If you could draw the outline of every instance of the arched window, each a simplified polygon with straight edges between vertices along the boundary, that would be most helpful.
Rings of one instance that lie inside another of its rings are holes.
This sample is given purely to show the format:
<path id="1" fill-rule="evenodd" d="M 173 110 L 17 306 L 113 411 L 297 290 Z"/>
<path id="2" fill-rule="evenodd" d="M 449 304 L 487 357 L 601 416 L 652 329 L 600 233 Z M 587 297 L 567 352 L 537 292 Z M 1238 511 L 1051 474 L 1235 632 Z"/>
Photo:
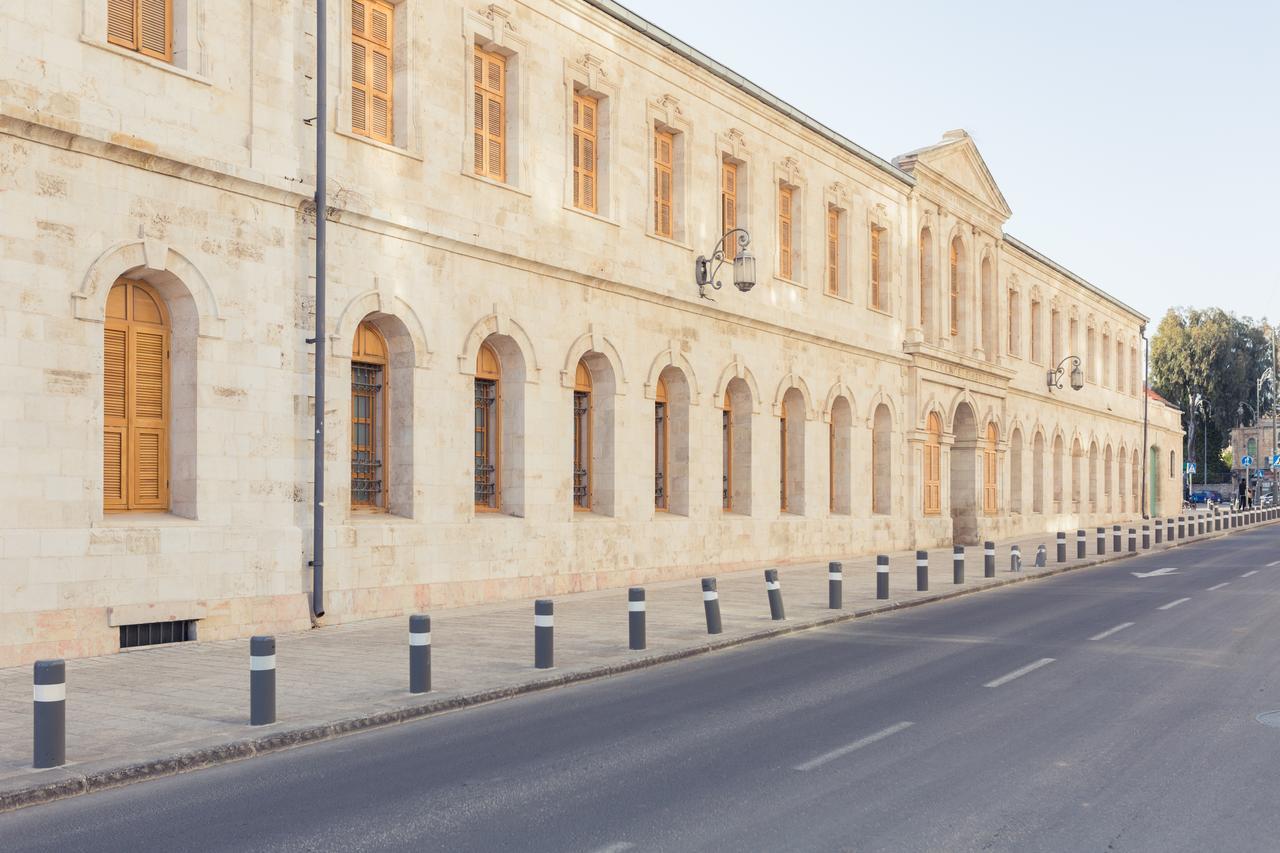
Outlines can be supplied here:
<path id="1" fill-rule="evenodd" d="M 590 511 L 592 507 L 592 411 L 593 407 L 591 374 L 584 360 L 577 365 L 573 395 L 573 502 L 575 511 Z"/>
<path id="2" fill-rule="evenodd" d="M 1064 482 L 1065 451 L 1063 439 L 1060 435 L 1055 437 L 1053 445 L 1053 490 L 1054 512 L 1061 513 L 1064 508 L 1063 502 L 1064 498 Z"/>
<path id="3" fill-rule="evenodd" d="M 994 362 L 997 357 L 998 344 L 997 339 L 997 310 L 995 288 L 991 257 L 987 256 L 982 259 L 981 269 L 982 329 L 982 338 L 984 354 L 987 360 Z"/>
<path id="4" fill-rule="evenodd" d="M 1177 476 L 1175 461 L 1175 451 L 1170 450 L 1169 455 L 1169 477 L 1173 478 Z"/>
<path id="5" fill-rule="evenodd" d="M 932 238 L 931 230 L 926 227 L 921 230 L 919 240 L 919 321 L 925 339 L 932 341 L 933 337 L 933 292 L 932 287 L 933 281 Z"/>
<path id="6" fill-rule="evenodd" d="M 113 285 L 107 300 L 104 336 L 104 380 L 103 505 L 106 511 L 169 509 L 169 321 L 162 299 L 149 285 L 121 278 Z"/>
<path id="7" fill-rule="evenodd" d="M 805 456 L 805 401 L 800 391 L 793 387 L 783 397 L 780 421 L 780 506 L 782 512 L 804 515 L 806 509 Z"/>
<path id="8" fill-rule="evenodd" d="M 1089 487 L 1088 502 L 1088 509 L 1091 514 L 1099 511 L 1099 496 L 1098 492 L 1099 484 L 1099 451 L 1096 443 L 1091 443 L 1089 450 L 1088 463 L 1088 483 Z"/>
<path id="9" fill-rule="evenodd" d="M 1073 512 L 1080 512 L 1082 508 L 1083 494 L 1083 487 L 1082 462 L 1084 455 L 1084 451 L 1078 440 L 1073 442 L 1071 453 L 1071 503 Z"/>
<path id="10" fill-rule="evenodd" d="M 986 439 L 983 451 L 983 498 L 984 514 L 989 515 L 996 515 L 998 507 L 998 478 L 997 455 L 998 427 L 993 423 L 989 423 L 986 430 Z"/>
<path id="11" fill-rule="evenodd" d="M 788 445 L 787 413 L 785 403 L 779 420 L 780 428 L 780 466 L 779 470 L 780 476 L 779 480 L 780 490 L 780 510 L 787 513 L 789 505 L 788 484 L 788 461 L 787 457 Z"/>
<path id="12" fill-rule="evenodd" d="M 722 510 L 727 511 L 732 511 L 734 507 L 733 492 L 733 451 L 734 413 L 731 393 L 726 389 L 723 401 L 721 418 L 722 424 Z"/>
<path id="13" fill-rule="evenodd" d="M 836 398 L 832 406 L 829 433 L 829 511 L 833 514 L 848 515 L 851 511 L 851 441 L 852 409 L 844 395 Z"/>
<path id="14" fill-rule="evenodd" d="M 1013 513 L 1020 515 L 1023 511 L 1023 445 L 1022 434 L 1020 430 L 1015 429 L 1012 434 L 1009 446 L 1009 461 L 1010 467 L 1009 484 L 1010 490 L 1009 497 L 1010 508 Z"/>
<path id="15" fill-rule="evenodd" d="M 479 348 L 474 384 L 475 430 L 475 506 L 478 511 L 498 511 L 501 507 L 501 364 L 495 351 L 486 343 Z"/>
<path id="16" fill-rule="evenodd" d="M 960 239 L 957 237 L 951 242 L 949 254 L 950 322 L 950 334 L 955 337 L 960 335 L 961 289 L 960 267 L 962 250 Z"/>
<path id="17" fill-rule="evenodd" d="M 940 501 L 941 491 L 941 441 L 942 423 L 938 413 L 930 412 L 927 421 L 927 435 L 924 447 L 924 481 L 923 510 L 925 515 L 939 515 L 941 511 Z"/>
<path id="18" fill-rule="evenodd" d="M 1114 510 L 1113 495 L 1113 469 L 1114 456 L 1112 447 L 1108 444 L 1105 450 L 1103 461 L 1103 469 L 1105 508 L 1106 513 L 1112 513 Z"/>
<path id="19" fill-rule="evenodd" d="M 373 324 L 364 321 L 358 328 L 353 342 L 351 392 L 351 502 L 353 507 L 374 510 L 387 510 L 387 440 L 386 419 L 387 405 L 388 351 L 385 339 Z"/>
<path id="20" fill-rule="evenodd" d="M 1045 440 L 1043 434 L 1037 432 L 1033 441 L 1032 482 L 1032 496 L 1033 512 L 1038 514 L 1044 511 Z"/>
<path id="21" fill-rule="evenodd" d="M 1120 513 L 1127 513 L 1127 496 L 1128 492 L 1127 479 L 1125 471 L 1128 458 L 1127 448 L 1121 446 L 1116 457 L 1116 491 L 1118 499 L 1117 508 Z"/>
<path id="22" fill-rule="evenodd" d="M 753 397 L 749 386 L 742 378 L 734 378 L 727 385 L 722 407 L 722 451 L 723 467 L 722 506 L 725 511 L 750 515 L 752 508 L 752 466 L 751 462 Z"/>
<path id="23" fill-rule="evenodd" d="M 670 418 L 669 400 L 666 383 L 659 377 L 656 387 L 654 422 L 654 503 L 656 511 L 666 511 L 670 509 L 669 468 Z"/>
<path id="24" fill-rule="evenodd" d="M 892 498 L 892 423 L 888 407 L 882 403 L 876 407 L 872 425 L 872 514 L 885 515 L 891 514 Z"/>

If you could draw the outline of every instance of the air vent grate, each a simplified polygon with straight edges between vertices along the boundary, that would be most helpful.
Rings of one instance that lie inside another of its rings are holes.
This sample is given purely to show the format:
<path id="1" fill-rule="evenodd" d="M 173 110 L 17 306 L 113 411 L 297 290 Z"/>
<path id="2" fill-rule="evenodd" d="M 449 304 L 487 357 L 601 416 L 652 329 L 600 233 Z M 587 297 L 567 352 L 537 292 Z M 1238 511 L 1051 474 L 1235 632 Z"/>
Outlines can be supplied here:
<path id="1" fill-rule="evenodd" d="M 120 648 L 124 649 L 190 641 L 196 640 L 196 620 L 169 621 L 119 626 L 120 634 Z"/>

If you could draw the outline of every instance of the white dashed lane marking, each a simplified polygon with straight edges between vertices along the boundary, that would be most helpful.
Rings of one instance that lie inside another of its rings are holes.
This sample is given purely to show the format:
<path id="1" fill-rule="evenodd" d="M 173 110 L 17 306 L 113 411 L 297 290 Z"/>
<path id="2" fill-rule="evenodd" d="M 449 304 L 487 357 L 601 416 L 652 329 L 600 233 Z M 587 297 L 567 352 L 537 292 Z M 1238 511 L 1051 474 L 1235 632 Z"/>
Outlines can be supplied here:
<path id="1" fill-rule="evenodd" d="M 903 721 L 890 726 L 884 729 L 821 755 L 795 767 L 794 770 L 805 771 L 814 769 L 840 757 L 889 737 L 913 725 L 912 722 Z"/>
<path id="2" fill-rule="evenodd" d="M 1096 641 L 1101 640 L 1136 624 L 1132 622 L 1126 622 L 1097 634 L 1089 638 L 1090 641 Z"/>
<path id="3" fill-rule="evenodd" d="M 993 688 L 1001 686 L 1033 671 L 1054 662 L 1055 658 L 1043 658 L 1037 661 L 1020 668 L 1012 672 L 986 683 L 982 686 L 989 688 Z"/>
<path id="4" fill-rule="evenodd" d="M 1156 609 L 1161 610 L 1169 610 L 1191 599 L 1187 597 L 1184 597 L 1161 606 Z"/>
<path id="5" fill-rule="evenodd" d="M 1257 574 L 1257 570 L 1252 570 L 1245 573 L 1240 576 L 1242 578 L 1247 578 Z"/>
<path id="6" fill-rule="evenodd" d="M 1207 588 L 1208 591 L 1216 591 L 1230 584 L 1228 582 L 1223 582 Z"/>

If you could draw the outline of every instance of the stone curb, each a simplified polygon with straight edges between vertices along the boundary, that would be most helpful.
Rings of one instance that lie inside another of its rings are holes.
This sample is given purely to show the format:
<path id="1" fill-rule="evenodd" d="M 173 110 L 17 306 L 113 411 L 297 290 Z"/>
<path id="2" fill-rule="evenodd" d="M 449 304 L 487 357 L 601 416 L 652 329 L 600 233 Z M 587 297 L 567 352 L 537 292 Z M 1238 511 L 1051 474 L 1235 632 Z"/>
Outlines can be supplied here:
<path id="1" fill-rule="evenodd" d="M 194 770 L 203 769 L 351 734 L 575 683 L 616 675 L 790 634 L 972 594 L 1017 583 L 1031 581 L 1141 555 L 1141 550 L 1132 555 L 1126 552 L 1098 557 L 1015 577 L 998 577 L 994 582 L 886 604 L 756 631 L 742 636 L 627 661 L 544 678 L 508 687 L 496 688 L 350 718 L 283 731 L 175 754 L 164 758 L 126 764 L 65 779 L 0 792 L 0 813 Z M 1162 551 L 1233 535 L 1231 531 L 1223 531 L 1161 546 Z M 1263 522 L 1255 527 L 1238 530 L 1244 532 L 1278 522 Z"/>

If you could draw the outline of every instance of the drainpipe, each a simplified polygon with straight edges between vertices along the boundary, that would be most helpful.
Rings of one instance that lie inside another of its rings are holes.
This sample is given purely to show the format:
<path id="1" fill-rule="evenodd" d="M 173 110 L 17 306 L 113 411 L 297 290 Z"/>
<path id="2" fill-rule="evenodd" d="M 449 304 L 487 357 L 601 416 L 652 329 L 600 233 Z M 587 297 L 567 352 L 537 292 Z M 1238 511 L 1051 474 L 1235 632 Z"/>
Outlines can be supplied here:
<path id="1" fill-rule="evenodd" d="M 326 193 L 327 171 L 326 167 L 327 93 L 327 28 L 325 0 L 316 0 L 317 10 L 316 131 L 315 252 L 315 337 L 308 342 L 314 343 L 314 432 L 313 457 L 313 510 L 312 593 L 311 609 L 315 619 L 324 615 L 324 435 L 326 350 L 325 345 L 326 315 L 326 299 L 325 262 L 327 205 Z"/>
<path id="2" fill-rule="evenodd" d="M 1150 450 L 1148 442 L 1149 393 L 1149 342 L 1146 336 L 1146 324 L 1140 326 L 1140 333 L 1144 342 L 1144 370 L 1143 393 L 1143 443 L 1141 492 L 1142 496 L 1142 516 L 1144 520 L 1149 518 L 1149 504 L 1147 494 L 1147 478 L 1150 465 Z"/>

